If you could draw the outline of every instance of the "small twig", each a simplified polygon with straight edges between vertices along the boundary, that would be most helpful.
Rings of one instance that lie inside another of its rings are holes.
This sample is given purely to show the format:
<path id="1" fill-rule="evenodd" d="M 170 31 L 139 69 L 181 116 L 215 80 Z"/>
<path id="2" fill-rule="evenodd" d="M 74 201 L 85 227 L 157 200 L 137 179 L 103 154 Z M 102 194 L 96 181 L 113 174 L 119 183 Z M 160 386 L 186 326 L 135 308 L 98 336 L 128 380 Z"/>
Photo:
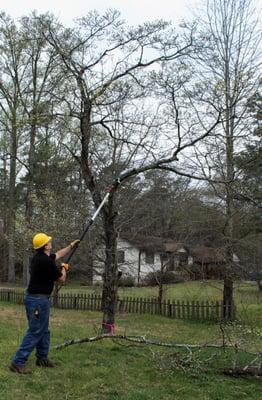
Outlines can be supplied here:
<path id="1" fill-rule="evenodd" d="M 237 365 L 238 353 L 238 347 L 236 343 L 234 347 L 235 349 L 233 360 L 233 368 L 235 369 Z"/>
<path id="2" fill-rule="evenodd" d="M 221 322 L 219 326 L 222 334 L 222 337 L 223 345 L 221 346 L 225 347 L 226 345 L 226 335 L 223 324 Z"/>
<path id="3" fill-rule="evenodd" d="M 244 371 L 248 370 L 253 364 L 254 366 L 254 363 L 258 360 L 260 360 L 261 363 L 261 358 L 262 354 L 260 352 L 257 356 L 244 367 L 243 370 Z M 261 370 L 261 365 L 260 368 Z"/>

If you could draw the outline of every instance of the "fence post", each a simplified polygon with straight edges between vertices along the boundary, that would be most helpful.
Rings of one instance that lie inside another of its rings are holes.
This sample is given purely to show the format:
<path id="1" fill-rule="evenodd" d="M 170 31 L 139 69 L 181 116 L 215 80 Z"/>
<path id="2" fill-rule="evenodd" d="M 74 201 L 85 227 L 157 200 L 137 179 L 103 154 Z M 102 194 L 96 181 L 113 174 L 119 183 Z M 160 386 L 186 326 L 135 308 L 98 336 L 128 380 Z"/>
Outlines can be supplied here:
<path id="1" fill-rule="evenodd" d="M 181 313 L 180 302 L 178 299 L 177 304 L 177 317 L 180 318 L 181 318 Z"/>
<path id="2" fill-rule="evenodd" d="M 172 309 L 170 300 L 168 300 L 167 303 L 167 316 L 170 317 L 172 316 Z"/>
<path id="3" fill-rule="evenodd" d="M 236 317 L 236 307 L 234 301 L 232 303 L 232 318 L 235 319 Z"/>
<path id="4" fill-rule="evenodd" d="M 183 299 L 182 304 L 182 317 L 184 320 L 185 316 L 185 303 Z"/>
<path id="5" fill-rule="evenodd" d="M 200 306 L 199 301 L 196 301 L 196 319 L 199 320 L 200 318 Z"/>
<path id="6" fill-rule="evenodd" d="M 209 310 L 210 306 L 209 308 L 209 303 L 210 302 L 206 301 L 206 315 L 207 319 L 210 319 L 210 308 Z"/>
<path id="7" fill-rule="evenodd" d="M 195 319 L 196 318 L 195 307 L 195 301 L 193 300 L 191 304 L 191 312 L 190 317 L 191 319 Z M 188 309 L 190 309 L 190 306 L 188 301 L 187 303 L 188 305 Z"/>

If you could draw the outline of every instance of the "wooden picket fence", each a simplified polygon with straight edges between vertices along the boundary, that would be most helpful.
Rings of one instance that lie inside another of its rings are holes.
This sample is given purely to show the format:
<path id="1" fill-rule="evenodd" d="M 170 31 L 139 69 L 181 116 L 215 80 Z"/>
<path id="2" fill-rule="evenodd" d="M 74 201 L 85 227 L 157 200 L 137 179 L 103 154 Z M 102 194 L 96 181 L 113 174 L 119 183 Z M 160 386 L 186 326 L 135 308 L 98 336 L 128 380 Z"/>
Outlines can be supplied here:
<path id="1" fill-rule="evenodd" d="M 185 301 L 165 300 L 160 304 L 156 298 L 140 298 L 124 297 L 117 300 L 117 313 L 124 313 L 147 314 L 155 315 L 156 314 L 172 318 L 188 319 L 195 320 L 220 320 L 224 318 L 234 319 L 236 314 L 236 307 L 228 304 L 225 307 L 221 301 Z M 55 307 L 63 309 L 101 311 L 101 295 L 78 293 L 60 293 L 55 301 L 51 296 L 52 303 Z M 0 300 L 19 304 L 23 304 L 24 298 L 24 293 L 11 289 L 0 289 Z"/>

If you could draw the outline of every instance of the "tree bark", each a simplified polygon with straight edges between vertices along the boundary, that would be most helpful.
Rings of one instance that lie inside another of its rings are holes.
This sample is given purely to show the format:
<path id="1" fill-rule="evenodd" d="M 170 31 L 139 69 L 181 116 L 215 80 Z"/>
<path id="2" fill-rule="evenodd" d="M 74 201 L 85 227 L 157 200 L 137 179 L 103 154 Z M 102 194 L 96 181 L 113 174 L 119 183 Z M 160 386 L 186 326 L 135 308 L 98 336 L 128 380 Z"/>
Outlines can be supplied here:
<path id="1" fill-rule="evenodd" d="M 35 148 L 36 130 L 37 116 L 35 108 L 32 114 L 32 120 L 30 132 L 30 140 L 28 162 L 28 179 L 26 193 L 26 200 L 25 219 L 27 227 L 27 232 L 31 232 L 32 228 L 33 206 L 33 179 L 35 167 Z M 26 238 L 24 246 L 23 267 L 23 285 L 27 286 L 29 279 L 29 261 L 30 255 L 29 242 L 30 238 L 29 235 Z"/>
<path id="2" fill-rule="evenodd" d="M 15 199 L 16 191 L 16 168 L 17 146 L 17 140 L 16 117 L 15 112 L 13 113 L 12 126 L 11 138 L 10 149 L 10 163 L 9 186 L 9 194 L 8 208 L 9 206 L 7 231 L 8 233 L 8 282 L 13 283 L 15 282 L 15 242 L 16 208 L 16 197 Z"/>
<path id="3" fill-rule="evenodd" d="M 103 313 L 102 328 L 103 331 L 113 333 L 115 332 L 115 319 L 117 299 L 118 280 L 117 273 L 117 260 L 116 256 L 117 242 L 117 234 L 115 228 L 114 217 L 112 214 L 113 210 L 111 206 L 110 214 L 106 217 L 104 221 L 105 233 L 105 267 L 103 284 L 102 299 L 102 309 Z"/>
<path id="4" fill-rule="evenodd" d="M 234 210 L 233 195 L 234 173 L 234 128 L 233 105 L 231 91 L 230 71 L 229 48 L 228 37 L 225 41 L 225 51 L 226 55 L 225 62 L 225 132 L 226 158 L 226 180 L 227 182 L 225 186 L 226 190 L 226 227 L 225 231 L 226 239 L 226 268 L 224 281 L 223 300 L 224 319 L 232 319 L 233 315 L 233 281 L 232 277 L 233 261 L 233 249 L 234 229 L 233 220 Z"/>

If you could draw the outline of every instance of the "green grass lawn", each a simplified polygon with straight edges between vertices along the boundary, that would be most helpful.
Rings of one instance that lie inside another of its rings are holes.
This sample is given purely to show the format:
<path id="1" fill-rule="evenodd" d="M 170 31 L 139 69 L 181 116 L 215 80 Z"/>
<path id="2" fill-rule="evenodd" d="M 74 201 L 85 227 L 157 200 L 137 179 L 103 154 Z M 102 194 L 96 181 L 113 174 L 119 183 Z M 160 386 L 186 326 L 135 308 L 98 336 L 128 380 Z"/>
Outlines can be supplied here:
<path id="1" fill-rule="evenodd" d="M 98 342 L 71 346 L 61 350 L 51 350 L 50 358 L 60 363 L 56 369 L 39 369 L 34 364 L 34 355 L 30 357 L 28 365 L 33 371 L 32 375 L 22 376 L 11 373 L 7 367 L 23 336 L 26 326 L 26 319 L 24 307 L 1 302 L 0 307 L 0 357 L 1 361 L 0 372 L 0 400 L 26 399 L 35 400 L 86 400 L 172 400 L 214 400 L 245 399 L 256 400 L 261 399 L 260 382 L 254 378 L 234 378 L 223 375 L 220 369 L 226 366 L 232 366 L 232 355 L 230 351 L 204 350 L 198 358 L 201 367 L 201 360 L 211 358 L 208 363 L 203 364 L 204 368 L 198 369 L 195 365 L 184 368 L 174 368 L 176 357 L 183 354 L 175 348 L 169 349 L 153 346 L 134 346 L 123 342 L 119 343 L 108 339 Z M 137 335 L 168 342 L 194 344 L 207 343 L 221 343 L 221 332 L 217 323 L 200 323 L 170 319 L 158 316 L 122 314 L 117 316 L 116 326 L 118 334 Z M 52 345 L 59 344 L 68 339 L 95 336 L 99 330 L 101 322 L 101 313 L 53 309 L 51 319 Z M 243 336 L 245 349 L 254 352 L 261 350 L 261 336 L 248 331 L 246 325 L 244 333 L 242 325 L 234 326 L 226 328 L 233 342 L 239 334 Z M 243 364 L 249 356 L 240 352 L 239 358 Z"/>

